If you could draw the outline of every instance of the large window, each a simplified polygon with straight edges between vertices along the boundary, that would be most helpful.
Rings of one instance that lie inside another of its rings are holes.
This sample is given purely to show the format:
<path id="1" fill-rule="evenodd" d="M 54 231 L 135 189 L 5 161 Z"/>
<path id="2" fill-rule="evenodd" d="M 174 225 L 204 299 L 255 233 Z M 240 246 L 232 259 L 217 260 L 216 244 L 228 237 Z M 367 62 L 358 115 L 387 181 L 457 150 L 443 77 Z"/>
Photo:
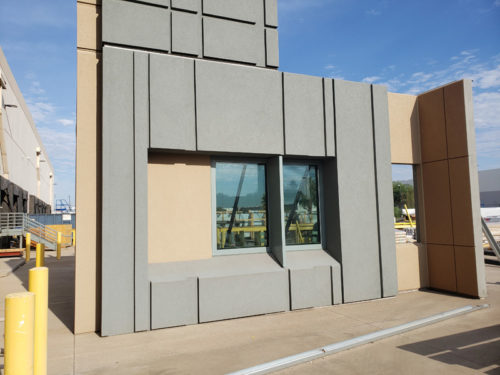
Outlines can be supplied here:
<path id="1" fill-rule="evenodd" d="M 216 236 L 217 250 L 224 251 L 239 248 L 262 248 L 268 246 L 267 231 L 267 207 L 266 184 L 266 168 L 264 163 L 248 162 L 231 162 L 215 161 Z"/>
<path id="2" fill-rule="evenodd" d="M 318 167 L 315 165 L 285 164 L 283 167 L 284 210 L 284 225 L 286 245 L 298 245 L 321 244 L 320 233 L 319 197 L 318 188 Z"/>

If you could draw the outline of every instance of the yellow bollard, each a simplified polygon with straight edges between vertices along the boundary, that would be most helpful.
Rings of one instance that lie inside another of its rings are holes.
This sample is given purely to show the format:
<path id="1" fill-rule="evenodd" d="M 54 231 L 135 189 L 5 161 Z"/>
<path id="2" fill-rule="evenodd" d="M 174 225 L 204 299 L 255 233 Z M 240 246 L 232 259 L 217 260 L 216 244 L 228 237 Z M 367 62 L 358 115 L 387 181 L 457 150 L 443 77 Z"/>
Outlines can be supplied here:
<path id="1" fill-rule="evenodd" d="M 57 252 L 56 259 L 59 260 L 61 259 L 61 248 L 62 236 L 61 232 L 57 232 Z"/>
<path id="2" fill-rule="evenodd" d="M 72 239 L 72 246 L 74 247 L 76 243 L 76 231 L 74 228 L 72 231 L 73 238 Z"/>
<path id="3" fill-rule="evenodd" d="M 43 267 L 44 265 L 44 254 L 45 248 L 44 244 L 38 243 L 37 242 L 36 249 L 36 267 Z"/>
<path id="4" fill-rule="evenodd" d="M 34 293 L 25 292 L 9 294 L 5 298 L 5 324 L 4 375 L 32 375 L 34 366 L 34 325 L 35 297 Z"/>
<path id="5" fill-rule="evenodd" d="M 47 326 L 48 304 L 48 267 L 37 267 L 29 270 L 29 291 L 35 294 L 35 313 L 34 336 L 34 375 L 47 375 Z"/>
<path id="6" fill-rule="evenodd" d="M 31 233 L 27 233 L 26 236 L 26 240 L 25 257 L 25 261 L 28 262 L 30 261 L 31 251 Z"/>

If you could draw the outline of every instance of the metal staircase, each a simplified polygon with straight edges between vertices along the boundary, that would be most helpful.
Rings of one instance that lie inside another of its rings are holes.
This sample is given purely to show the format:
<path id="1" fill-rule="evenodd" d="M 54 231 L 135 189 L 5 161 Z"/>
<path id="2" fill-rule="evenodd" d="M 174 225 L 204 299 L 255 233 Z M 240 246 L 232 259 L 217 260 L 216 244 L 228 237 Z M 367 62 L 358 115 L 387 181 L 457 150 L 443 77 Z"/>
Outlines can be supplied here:
<path id="1" fill-rule="evenodd" d="M 57 231 L 42 224 L 30 218 L 28 214 L 24 213 L 0 213 L 0 237 L 9 236 L 21 236 L 25 237 L 27 233 L 31 233 L 31 240 L 34 244 L 39 243 L 44 244 L 46 249 L 50 249 L 55 250 L 57 246 L 57 237 L 58 233 Z M 62 238 L 62 245 L 71 244 L 72 239 L 63 235 Z"/>

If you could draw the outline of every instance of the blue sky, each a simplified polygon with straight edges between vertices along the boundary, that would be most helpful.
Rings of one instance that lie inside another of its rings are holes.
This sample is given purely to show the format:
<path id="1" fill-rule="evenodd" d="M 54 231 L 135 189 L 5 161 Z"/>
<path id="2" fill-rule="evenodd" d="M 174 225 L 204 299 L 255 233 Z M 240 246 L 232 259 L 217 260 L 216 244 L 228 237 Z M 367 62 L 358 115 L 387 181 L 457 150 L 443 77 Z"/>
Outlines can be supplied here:
<path id="1" fill-rule="evenodd" d="M 474 80 L 474 106 L 478 160 L 479 169 L 500 168 L 500 0 L 429 0 L 407 1 L 303 0 L 279 0 L 280 70 L 349 80 L 370 82 L 387 85 L 390 92 L 416 94 L 461 78 L 470 78 Z M 411 179 L 411 168 L 393 168 L 395 179 Z"/>
<path id="2" fill-rule="evenodd" d="M 371 1 L 341 0 L 279 0 L 280 70 L 329 77 L 386 84 L 390 91 L 415 94 L 450 81 L 462 78 L 474 78 L 475 118 L 479 169 L 500 168 L 500 0 L 430 0 L 408 1 L 397 0 Z M 27 101 L 55 169 L 56 181 L 55 192 L 56 198 L 74 198 L 76 83 L 76 0 L 1 0 L 0 42 L 19 85 Z M 407 179 L 405 171 L 398 178 Z"/>
<path id="3" fill-rule="evenodd" d="M 0 24 L 0 44 L 31 112 L 38 130 L 55 170 L 55 199 L 70 197 L 74 204 L 75 148 L 76 79 L 76 0 L 0 0 L 0 13 L 2 17 Z"/>

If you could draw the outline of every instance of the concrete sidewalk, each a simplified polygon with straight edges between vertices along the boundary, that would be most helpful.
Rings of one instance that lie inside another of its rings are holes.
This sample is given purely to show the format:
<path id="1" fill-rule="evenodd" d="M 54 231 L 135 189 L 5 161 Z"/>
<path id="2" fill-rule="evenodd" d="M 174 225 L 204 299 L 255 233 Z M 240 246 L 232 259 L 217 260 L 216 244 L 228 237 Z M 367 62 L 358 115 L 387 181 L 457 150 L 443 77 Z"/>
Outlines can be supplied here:
<path id="1" fill-rule="evenodd" d="M 323 373 L 372 374 L 431 373 L 452 374 L 483 372 L 489 374 L 500 374 L 500 264 L 486 265 L 489 299 L 477 300 L 430 292 L 413 292 L 401 294 L 395 298 L 260 316 L 104 338 L 94 334 L 72 335 L 74 259 L 72 249 L 63 251 L 63 259 L 58 262 L 50 251 L 46 263 L 50 270 L 49 337 L 49 374 L 222 374 L 301 352 L 466 305 L 489 303 L 490 308 L 446 321 L 285 370 L 281 373 Z M 4 296 L 8 293 L 25 290 L 29 265 L 0 280 L 0 315 L 4 316 Z M 0 332 L 3 338 L 3 324 Z"/>

